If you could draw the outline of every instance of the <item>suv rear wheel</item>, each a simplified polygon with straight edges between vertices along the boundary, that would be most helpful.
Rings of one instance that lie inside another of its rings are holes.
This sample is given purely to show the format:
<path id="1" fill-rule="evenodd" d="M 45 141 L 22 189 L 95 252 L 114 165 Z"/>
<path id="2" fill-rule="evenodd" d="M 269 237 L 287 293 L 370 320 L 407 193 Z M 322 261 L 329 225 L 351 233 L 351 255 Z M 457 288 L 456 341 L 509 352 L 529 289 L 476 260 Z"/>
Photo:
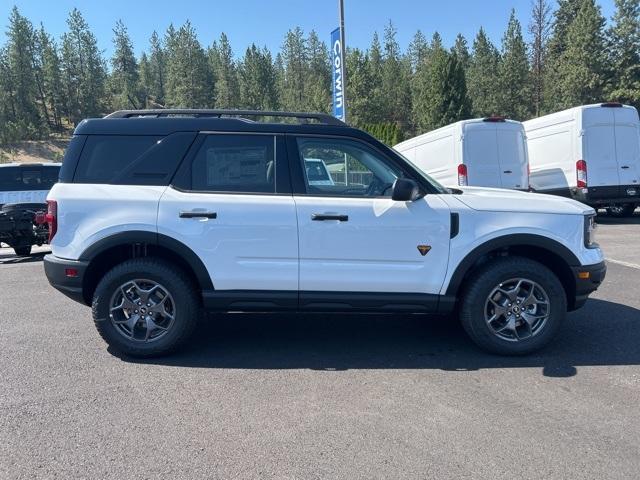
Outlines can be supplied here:
<path id="1" fill-rule="evenodd" d="M 135 357 L 147 357 L 164 355 L 174 351 L 185 344 L 191 335 L 197 323 L 200 307 L 194 286 L 179 269 L 160 259 L 148 258 L 140 258 L 126 261 L 110 270 L 99 283 L 94 294 L 92 306 L 93 317 L 98 331 L 105 341 L 118 352 Z"/>
<path id="2" fill-rule="evenodd" d="M 463 297 L 460 312 L 461 321 L 469 336 L 482 348 L 493 353 L 508 355 L 526 354 L 541 348 L 550 342 L 555 336 L 566 315 L 567 306 L 566 295 L 560 282 L 553 272 L 540 263 L 521 257 L 503 257 L 488 263 L 473 274 Z"/>

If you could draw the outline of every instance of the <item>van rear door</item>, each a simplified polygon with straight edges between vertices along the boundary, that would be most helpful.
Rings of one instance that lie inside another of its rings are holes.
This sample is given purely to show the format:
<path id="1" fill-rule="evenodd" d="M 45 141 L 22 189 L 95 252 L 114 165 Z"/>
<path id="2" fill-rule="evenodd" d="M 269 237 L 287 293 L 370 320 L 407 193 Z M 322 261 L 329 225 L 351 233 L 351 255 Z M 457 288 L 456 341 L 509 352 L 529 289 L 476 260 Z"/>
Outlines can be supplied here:
<path id="1" fill-rule="evenodd" d="M 618 164 L 616 158 L 616 149 L 614 108 L 586 108 L 583 113 L 583 155 L 587 165 L 588 187 L 609 186 L 616 186 L 620 184 Z M 577 157 L 574 162 L 581 160 Z"/>
<path id="2" fill-rule="evenodd" d="M 618 173 L 621 186 L 636 185 L 640 183 L 640 136 L 638 119 L 637 114 L 634 110 L 626 108 L 612 108 L 615 118 L 615 139 L 617 163 L 619 168 Z M 619 195 L 626 196 L 626 189 L 623 188 Z"/>
<path id="3" fill-rule="evenodd" d="M 468 180 L 469 185 L 474 186 L 502 188 L 500 164 L 498 157 L 498 149 L 496 135 L 496 128 L 494 123 L 478 122 L 464 124 L 463 137 L 463 163 L 467 166 Z"/>
<path id="4" fill-rule="evenodd" d="M 521 125 L 517 123 L 508 123 L 496 123 L 496 132 L 499 163 L 500 165 L 500 179 L 503 188 L 527 190 L 529 186 L 528 181 L 527 166 L 528 162 L 525 145 L 525 141 L 523 129 Z"/>

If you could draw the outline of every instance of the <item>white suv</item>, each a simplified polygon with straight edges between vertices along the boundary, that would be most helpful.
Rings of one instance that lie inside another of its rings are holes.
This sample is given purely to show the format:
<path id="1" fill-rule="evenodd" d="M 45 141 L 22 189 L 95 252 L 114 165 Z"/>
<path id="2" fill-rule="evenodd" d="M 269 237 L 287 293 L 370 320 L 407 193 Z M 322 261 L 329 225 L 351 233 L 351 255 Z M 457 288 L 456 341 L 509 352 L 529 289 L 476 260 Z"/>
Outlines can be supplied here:
<path id="1" fill-rule="evenodd" d="M 569 199 L 515 191 L 475 188 L 445 189 L 391 149 L 365 133 L 324 114 L 204 110 L 119 111 L 103 119 L 86 120 L 78 126 L 63 163 L 59 180 L 47 198 L 52 254 L 45 257 L 45 271 L 53 287 L 91 307 L 98 332 L 115 349 L 134 357 L 167 354 L 185 343 L 204 309 L 212 311 L 393 312 L 458 314 L 469 336 L 484 349 L 503 354 L 524 354 L 544 346 L 555 336 L 568 310 L 579 308 L 603 280 L 606 269 L 601 251 L 594 242 L 594 209 Z M 331 174 L 331 182 L 309 181 L 307 166 L 317 166 L 319 159 Z M 299 123 L 277 123 L 275 118 L 290 117 Z"/>

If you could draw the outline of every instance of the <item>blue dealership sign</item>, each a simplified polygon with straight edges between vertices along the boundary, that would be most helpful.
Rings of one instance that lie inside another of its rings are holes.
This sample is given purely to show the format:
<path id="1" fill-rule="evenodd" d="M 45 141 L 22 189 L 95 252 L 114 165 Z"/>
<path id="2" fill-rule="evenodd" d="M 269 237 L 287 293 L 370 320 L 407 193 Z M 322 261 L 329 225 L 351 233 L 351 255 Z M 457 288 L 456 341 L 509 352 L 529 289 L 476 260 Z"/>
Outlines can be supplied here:
<path id="1" fill-rule="evenodd" d="M 332 59 L 333 81 L 333 115 L 339 119 L 344 121 L 345 117 L 344 87 L 343 70 L 342 46 L 341 41 L 340 28 L 336 28 L 331 34 L 331 51 Z"/>

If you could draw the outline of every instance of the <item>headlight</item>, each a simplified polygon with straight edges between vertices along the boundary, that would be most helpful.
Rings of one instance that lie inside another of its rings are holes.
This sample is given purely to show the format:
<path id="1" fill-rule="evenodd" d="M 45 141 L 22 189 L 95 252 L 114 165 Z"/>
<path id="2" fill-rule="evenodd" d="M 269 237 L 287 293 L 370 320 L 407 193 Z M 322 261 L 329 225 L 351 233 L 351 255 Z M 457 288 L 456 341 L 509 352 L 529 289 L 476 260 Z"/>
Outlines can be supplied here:
<path id="1" fill-rule="evenodd" d="M 595 234 L 597 229 L 597 225 L 595 220 L 596 216 L 595 214 L 585 215 L 584 239 L 584 243 L 586 248 L 597 248 L 598 246 L 595 240 Z"/>

